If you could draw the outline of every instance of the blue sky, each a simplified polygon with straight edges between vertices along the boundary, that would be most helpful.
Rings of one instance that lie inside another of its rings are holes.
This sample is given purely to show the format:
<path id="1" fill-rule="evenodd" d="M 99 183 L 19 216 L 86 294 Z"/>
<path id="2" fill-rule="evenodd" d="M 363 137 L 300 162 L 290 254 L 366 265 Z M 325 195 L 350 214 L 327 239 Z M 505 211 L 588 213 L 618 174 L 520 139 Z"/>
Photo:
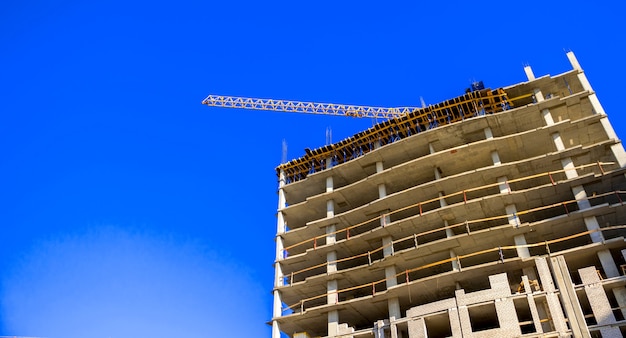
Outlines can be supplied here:
<path id="1" fill-rule="evenodd" d="M 563 1 L 511 3 L 433 2 L 428 4 L 349 1 L 284 2 L 136 1 L 24 1 L 11 1 L 0 6 L 0 175 L 0 335 L 56 337 L 269 337 L 271 315 L 277 178 L 274 169 L 280 162 L 283 138 L 287 142 L 289 159 L 303 155 L 303 149 L 322 146 L 330 126 L 335 142 L 371 126 L 372 120 L 210 108 L 199 104 L 207 94 L 217 94 L 391 107 L 435 103 L 462 94 L 472 80 L 481 80 L 491 89 L 524 81 L 523 64 L 530 64 L 537 76 L 571 70 L 563 49 L 574 51 L 620 137 L 626 136 L 626 122 L 621 107 L 626 28 L 622 17 L 625 5 L 613 3 L 611 8 L 584 1 Z"/>

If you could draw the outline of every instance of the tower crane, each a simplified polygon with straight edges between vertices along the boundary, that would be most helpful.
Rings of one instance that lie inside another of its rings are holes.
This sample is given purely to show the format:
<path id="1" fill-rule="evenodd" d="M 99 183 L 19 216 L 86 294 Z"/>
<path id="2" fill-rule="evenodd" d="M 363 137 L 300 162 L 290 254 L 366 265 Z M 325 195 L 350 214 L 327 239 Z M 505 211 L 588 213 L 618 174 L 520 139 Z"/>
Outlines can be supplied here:
<path id="1" fill-rule="evenodd" d="M 283 100 L 253 98 L 233 96 L 209 95 L 201 102 L 207 106 L 257 110 L 317 114 L 366 118 L 385 119 L 387 120 L 342 141 L 313 150 L 305 149 L 306 153 L 303 157 L 281 164 L 277 169 L 277 174 L 284 171 L 287 181 L 296 181 L 304 178 L 309 174 L 328 168 L 327 159 L 339 164 L 356 158 L 375 149 L 376 145 L 382 145 L 447 124 L 487 114 L 491 114 L 510 109 L 513 101 L 523 97 L 509 99 L 502 87 L 494 90 L 481 88 L 468 89 L 464 95 L 432 105 L 421 107 L 398 107 L 392 108 Z"/>
<path id="2" fill-rule="evenodd" d="M 392 108 L 352 105 L 325 103 L 306 102 L 286 100 L 252 98 L 232 96 L 208 95 L 201 103 L 206 105 L 218 107 L 273 111 L 333 115 L 366 118 L 378 118 L 389 119 L 403 116 L 414 111 L 419 108 L 413 107 L 398 107 Z"/>

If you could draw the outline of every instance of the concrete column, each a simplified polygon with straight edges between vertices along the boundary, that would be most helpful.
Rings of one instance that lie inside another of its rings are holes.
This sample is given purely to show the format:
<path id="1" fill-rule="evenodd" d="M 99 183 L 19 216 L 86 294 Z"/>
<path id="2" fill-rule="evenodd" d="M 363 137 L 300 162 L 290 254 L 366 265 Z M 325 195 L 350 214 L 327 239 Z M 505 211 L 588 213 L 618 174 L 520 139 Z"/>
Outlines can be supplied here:
<path id="1" fill-rule="evenodd" d="M 619 275 L 619 271 L 617 269 L 616 264 L 612 256 L 608 250 L 602 250 L 597 252 L 598 257 L 605 273 L 609 278 L 614 277 Z M 591 206 L 587 198 L 586 192 L 583 186 L 580 185 L 572 187 L 572 192 L 577 201 L 578 206 L 580 210 L 584 210 L 590 208 Z M 591 231 L 601 229 L 595 216 L 584 217 L 584 222 L 587 229 Z M 599 231 L 590 233 L 590 237 L 594 243 L 602 243 L 604 240 L 603 234 Z"/>
<path id="2" fill-rule="evenodd" d="M 602 250 L 597 252 L 600 261 L 603 269 L 608 279 L 609 278 L 617 277 L 620 275 L 616 264 L 609 250 Z"/>
<path id="3" fill-rule="evenodd" d="M 339 332 L 339 321 L 338 312 L 337 310 L 333 310 L 328 312 L 327 316 L 328 324 L 328 336 L 334 336 L 338 334 Z"/>
<path id="4" fill-rule="evenodd" d="M 438 180 L 442 178 L 441 172 L 439 168 L 437 167 L 435 167 L 434 170 L 434 174 L 435 180 Z"/>
<path id="5" fill-rule="evenodd" d="M 514 236 L 514 240 L 515 244 L 517 247 L 516 249 L 518 257 L 523 258 L 528 258 L 531 256 L 530 255 L 528 247 L 524 247 L 527 243 L 524 234 L 522 234 Z"/>
<path id="6" fill-rule="evenodd" d="M 280 262 L 276 262 L 275 265 L 275 278 L 274 285 L 276 288 L 280 287 L 284 285 L 284 276 L 282 270 L 282 266 Z"/>
<path id="7" fill-rule="evenodd" d="M 591 308 L 598 325 L 605 326 L 600 328 L 600 333 L 603 338 L 615 338 L 622 337 L 619 328 L 608 326 L 616 323 L 616 319 L 612 311 L 610 303 L 594 267 L 593 266 L 578 270 L 581 280 L 584 285 L 584 289 Z"/>
<path id="8" fill-rule="evenodd" d="M 333 310 L 328 312 L 327 316 L 328 330 L 328 335 L 335 335 L 339 333 L 339 325 L 338 310 Z M 334 304 L 338 303 L 338 296 L 337 292 L 338 286 L 337 280 L 331 280 L 327 282 L 327 304 Z M 327 274 L 331 274 L 337 272 L 337 255 L 336 251 L 331 251 L 327 253 Z M 336 224 L 331 224 L 325 228 L 326 235 L 325 240 L 327 245 L 331 245 L 335 243 L 336 239 Z M 335 204 L 333 199 L 329 199 L 327 202 L 327 218 L 333 218 L 335 210 L 334 209 Z M 326 179 L 326 191 L 329 192 L 333 191 L 334 187 L 334 181 L 332 176 Z M 327 163 L 332 162 L 328 158 Z"/>
<path id="9" fill-rule="evenodd" d="M 591 216 L 589 217 L 585 217 L 584 220 L 587 230 L 596 230 L 600 228 L 600 227 L 595 216 Z M 590 234 L 591 240 L 595 243 L 603 242 L 604 240 L 602 233 L 598 231 L 599 232 L 594 232 Z"/>
<path id="10" fill-rule="evenodd" d="M 605 273 L 609 277 L 615 277 L 619 275 L 616 264 L 612 256 L 608 250 L 602 250 L 597 252 L 598 257 Z M 584 210 L 591 207 L 590 202 L 588 201 L 586 192 L 583 186 L 579 185 L 571 188 L 580 210 Z M 601 229 L 595 216 L 584 217 L 584 222 L 587 229 L 591 231 Z M 601 231 L 591 232 L 590 237 L 594 243 L 601 243 L 605 240 Z"/>
<path id="11" fill-rule="evenodd" d="M 618 143 L 611 146 L 611 150 L 620 167 L 622 168 L 626 166 L 626 154 L 622 144 Z M 607 135 L 608 138 L 614 140 L 619 140 L 619 138 L 616 134 L 612 126 L 607 118 L 601 118 L 600 122 Z"/>
<path id="12" fill-rule="evenodd" d="M 509 205 L 505 206 L 505 211 L 507 215 L 508 221 L 508 223 L 512 225 L 512 226 L 519 227 L 521 223 L 516 213 L 517 213 L 516 207 L 513 203 Z"/>
<path id="13" fill-rule="evenodd" d="M 532 295 L 533 291 L 529 282 L 528 276 L 524 275 L 522 278 L 522 282 L 524 286 L 526 297 L 529 307 L 534 326 L 537 333 L 543 333 L 543 329 L 540 320 L 539 311 L 537 307 L 533 296 Z"/>
<path id="14" fill-rule="evenodd" d="M 536 272 L 534 268 L 530 267 L 527 267 L 522 269 L 523 274 L 527 277 L 528 282 L 532 281 L 539 282 L 539 279 Z M 548 305 L 546 301 L 542 300 L 540 304 L 536 308 L 538 314 L 540 318 L 549 318 L 549 314 Z M 555 328 L 550 321 L 538 324 L 541 326 L 542 331 L 537 332 L 549 332 L 555 330 Z M 537 291 L 532 286 L 528 286 L 532 289 L 531 292 Z M 529 289 L 525 287 L 527 291 Z M 537 323 L 534 324 L 537 325 Z"/>
<path id="15" fill-rule="evenodd" d="M 337 271 L 337 254 L 334 250 L 327 253 L 327 273 L 329 274 L 333 273 Z M 326 244 L 331 245 L 335 243 L 336 239 L 336 226 L 337 225 L 333 224 L 326 227 Z"/>
<path id="16" fill-rule="evenodd" d="M 622 287 L 618 287 L 618 288 L 611 289 L 613 293 L 617 302 L 623 317 L 626 318 L 626 289 Z"/>
<path id="17" fill-rule="evenodd" d="M 540 89 L 539 90 L 538 88 L 533 90 L 534 96 L 537 103 L 540 102 L 544 101 L 544 98 L 542 93 Z"/>
<path id="18" fill-rule="evenodd" d="M 498 151 L 496 150 L 495 150 L 491 152 L 491 155 L 493 163 L 494 166 L 501 165 L 501 161 L 499 157 Z"/>
<path id="19" fill-rule="evenodd" d="M 453 233 L 452 229 L 448 229 L 449 224 L 447 220 L 444 220 L 444 227 L 446 227 L 446 237 L 449 238 L 454 236 L 454 231 Z M 439 192 L 439 195 L 440 207 L 445 207 L 448 205 L 444 197 L 442 196 L 445 196 L 444 192 Z M 452 262 L 452 270 L 455 271 L 460 271 L 461 267 L 459 265 L 458 261 L 454 260 Z M 450 248 L 449 252 L 450 258 L 456 258 L 457 256 L 454 250 Z"/>
<path id="20" fill-rule="evenodd" d="M 499 184 L 498 186 L 501 194 L 510 193 L 511 191 L 511 189 L 507 182 L 508 180 L 507 176 L 497 177 L 497 181 Z"/>
<path id="21" fill-rule="evenodd" d="M 554 124 L 554 121 L 552 116 L 549 110 L 546 108 L 541 111 L 542 117 L 544 118 L 544 122 L 545 120 L 547 126 L 550 126 Z"/>
<path id="22" fill-rule="evenodd" d="M 566 314 L 574 337 L 590 338 L 591 337 L 577 296 L 574 287 L 567 265 L 563 256 L 558 256 L 554 257 L 549 257 L 554 278 L 562 300 L 562 304 Z"/>
<path id="23" fill-rule="evenodd" d="M 392 322 L 402 317 L 401 314 L 399 300 L 398 298 L 390 298 L 388 301 L 388 311 L 390 322 Z M 395 266 L 392 265 L 385 268 L 385 280 L 387 289 L 397 285 L 397 280 L 396 276 L 397 272 Z M 388 257 L 393 255 L 393 240 L 391 236 L 387 236 L 382 239 L 383 253 L 384 257 Z M 391 326 L 392 338 L 398 337 L 397 330 L 394 323 Z"/>
<path id="24" fill-rule="evenodd" d="M 284 216 L 282 211 L 286 206 L 286 200 L 284 191 L 284 187 L 286 180 L 285 172 L 281 170 L 279 174 L 278 206 L 277 219 L 276 253 L 275 274 L 273 297 L 273 319 L 282 316 L 282 299 L 280 291 L 276 289 L 284 284 L 284 278 L 280 261 L 284 256 L 284 245 L 281 235 L 285 233 L 286 229 L 286 224 L 284 220 Z M 277 320 L 272 320 L 272 338 L 280 338 L 280 328 Z"/>
<path id="25" fill-rule="evenodd" d="M 460 271 L 461 268 L 458 261 L 454 260 L 450 263 L 452 263 L 452 270 L 455 271 Z M 454 236 L 454 231 L 453 233 L 452 229 L 446 228 L 446 238 L 450 238 Z M 454 250 L 450 249 L 449 252 L 450 258 L 451 258 L 455 259 L 457 256 Z M 448 227 L 449 225 L 448 221 L 444 219 L 444 227 Z"/>
<path id="26" fill-rule="evenodd" d="M 565 150 L 565 147 L 560 135 L 561 134 L 557 132 L 552 134 L 551 134 L 553 141 L 556 147 L 557 151 L 560 151 Z"/>
<path id="27" fill-rule="evenodd" d="M 577 202 L 579 209 L 583 210 L 587 209 L 591 207 L 588 197 L 584 188 L 582 185 L 576 185 L 578 186 L 573 186 L 571 189 L 574 196 Z"/>
<path id="28" fill-rule="evenodd" d="M 535 262 L 543 290 L 546 292 L 546 301 L 548 305 L 551 320 L 555 330 L 559 333 L 560 336 L 565 336 L 568 329 L 560 302 L 556 290 L 549 267 L 545 258 L 536 258 Z"/>
<path id="29" fill-rule="evenodd" d="M 623 317 L 626 318 L 626 289 L 623 287 L 619 287 L 612 290 L 622 313 Z M 625 249 L 621 251 L 623 257 L 626 259 L 626 249 Z"/>
<path id="30" fill-rule="evenodd" d="M 381 199 L 387 196 L 386 188 L 385 184 L 380 184 L 378 185 L 379 199 Z"/>
<path id="31" fill-rule="evenodd" d="M 561 163 L 564 170 L 565 176 L 566 174 L 567 179 L 571 179 L 577 177 L 578 175 L 573 162 L 571 158 L 569 157 L 568 157 L 561 160 Z"/>
<path id="32" fill-rule="evenodd" d="M 274 290 L 273 295 L 274 293 L 273 310 L 273 318 L 277 318 L 282 316 L 282 303 L 280 293 L 278 290 Z M 272 323 L 272 338 L 281 338 L 280 328 L 278 322 L 279 321 L 273 320 Z"/>
<path id="33" fill-rule="evenodd" d="M 387 236 L 382 238 L 383 252 L 383 256 L 385 257 L 392 256 L 394 252 L 393 251 L 393 244 L 392 246 L 393 240 L 391 236 Z"/>
<path id="34" fill-rule="evenodd" d="M 591 92 L 591 95 L 588 97 L 590 101 L 594 111 L 597 114 L 605 114 L 604 110 L 596 96 L 578 61 L 573 52 L 567 52 L 567 56 L 573 68 L 574 69 L 579 71 L 577 76 L 584 90 Z"/>
<path id="35" fill-rule="evenodd" d="M 429 150 L 430 154 L 432 154 L 436 153 L 436 152 L 432 143 L 429 143 Z"/>
<path id="36" fill-rule="evenodd" d="M 327 200 L 327 218 L 333 218 L 334 216 L 334 200 L 330 199 L 331 200 Z"/>
<path id="37" fill-rule="evenodd" d="M 328 312 L 328 334 L 329 336 L 338 334 L 339 319 L 338 316 L 338 310 L 333 310 Z M 327 304 L 336 304 L 338 301 L 337 296 L 338 298 L 337 291 L 338 287 L 337 280 L 332 280 L 327 282 Z"/>
<path id="38" fill-rule="evenodd" d="M 377 161 L 376 164 L 376 173 L 379 173 L 383 171 L 384 169 L 383 162 L 381 161 Z"/>
<path id="39" fill-rule="evenodd" d="M 493 139 L 493 135 L 492 130 L 488 127 L 486 127 L 485 129 L 484 127 L 485 139 L 490 140 L 488 139 Z"/>
<path id="40" fill-rule="evenodd" d="M 531 67 L 529 66 L 525 66 L 524 69 L 526 75 L 528 79 L 528 81 L 532 81 L 536 79 Z M 533 91 L 535 98 L 536 101 L 539 102 L 543 101 L 544 99 L 543 95 L 540 89 L 536 88 Z"/>
<path id="41" fill-rule="evenodd" d="M 528 81 L 532 81 L 536 79 L 531 67 L 528 65 L 524 67 L 524 71 L 528 79 Z"/>

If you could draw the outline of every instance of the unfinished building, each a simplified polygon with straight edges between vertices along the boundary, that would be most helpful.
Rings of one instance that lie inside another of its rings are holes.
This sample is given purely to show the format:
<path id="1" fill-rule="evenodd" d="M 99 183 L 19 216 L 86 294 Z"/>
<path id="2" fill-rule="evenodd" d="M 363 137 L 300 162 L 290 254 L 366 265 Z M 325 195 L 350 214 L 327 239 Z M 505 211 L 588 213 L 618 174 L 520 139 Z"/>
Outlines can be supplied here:
<path id="1" fill-rule="evenodd" d="M 573 69 L 560 75 L 536 77 L 529 66 L 524 68 L 529 81 L 494 90 L 475 85 L 462 96 L 394 118 L 337 143 L 310 152 L 277 168 L 279 178 L 274 297 L 273 338 L 286 334 L 291 337 L 540 337 L 551 336 L 596 337 L 621 337 L 626 330 L 626 244 L 623 237 L 626 233 L 626 154 L 603 109 L 573 53 L 566 53 Z"/>

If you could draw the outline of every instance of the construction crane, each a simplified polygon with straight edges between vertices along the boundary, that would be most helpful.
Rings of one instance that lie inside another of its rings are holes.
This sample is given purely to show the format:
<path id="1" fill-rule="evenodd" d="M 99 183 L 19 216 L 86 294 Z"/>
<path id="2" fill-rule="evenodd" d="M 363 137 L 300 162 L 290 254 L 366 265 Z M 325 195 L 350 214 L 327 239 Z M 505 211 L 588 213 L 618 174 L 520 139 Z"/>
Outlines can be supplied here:
<path id="1" fill-rule="evenodd" d="M 328 168 L 326 160 L 329 159 L 338 164 L 357 158 L 373 150 L 376 144 L 382 145 L 447 124 L 487 114 L 491 114 L 510 109 L 514 99 L 510 100 L 502 88 L 495 89 L 473 88 L 461 96 L 432 105 L 420 107 L 401 107 L 391 108 L 325 103 L 304 102 L 287 100 L 250 98 L 233 96 L 209 95 L 201 103 L 208 106 L 228 108 L 330 115 L 364 118 L 386 119 L 387 120 L 342 141 L 313 150 L 305 149 L 306 154 L 302 157 L 282 164 L 277 168 L 277 173 L 284 171 L 287 181 L 295 181 L 305 178 L 307 175 Z"/>
<path id="2" fill-rule="evenodd" d="M 402 116 L 419 109 L 415 107 L 400 107 L 392 108 L 350 105 L 326 103 L 303 102 L 297 101 L 253 98 L 230 96 L 208 95 L 202 102 L 202 104 L 218 107 L 273 111 L 329 115 L 344 116 L 366 118 L 377 118 L 388 119 Z"/>

